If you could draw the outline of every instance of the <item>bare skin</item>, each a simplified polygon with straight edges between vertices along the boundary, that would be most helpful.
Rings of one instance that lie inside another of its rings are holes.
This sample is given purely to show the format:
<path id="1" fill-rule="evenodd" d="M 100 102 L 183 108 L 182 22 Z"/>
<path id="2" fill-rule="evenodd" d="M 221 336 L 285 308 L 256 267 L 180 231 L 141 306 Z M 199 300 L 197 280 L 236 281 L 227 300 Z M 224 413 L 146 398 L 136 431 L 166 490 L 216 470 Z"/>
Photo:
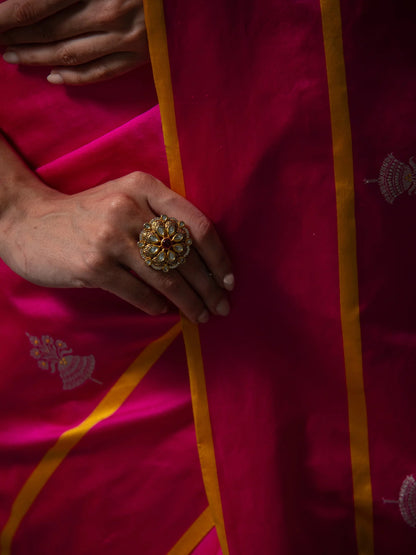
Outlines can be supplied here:
<path id="1" fill-rule="evenodd" d="M 229 311 L 227 291 L 233 289 L 234 281 L 230 261 L 212 224 L 198 209 L 148 174 L 136 172 L 74 195 L 65 195 L 45 185 L 22 162 L 4 139 L 0 137 L 0 182 L 2 186 L 0 193 L 0 256 L 9 267 L 22 277 L 38 285 L 49 287 L 82 287 L 101 288 L 114 294 L 149 314 L 154 315 L 166 312 L 171 302 L 192 321 L 202 323 L 209 319 L 209 314 L 227 315 Z M 176 270 L 165 273 L 148 268 L 140 256 L 136 242 L 143 223 L 160 214 L 167 214 L 187 223 L 191 230 L 194 246 L 186 263 Z"/>
<path id="2" fill-rule="evenodd" d="M 53 84 L 82 85 L 109 79 L 127 72 L 147 62 L 149 58 L 142 0 L 7 0 L 0 4 L 0 44 L 8 46 L 4 56 L 5 61 L 16 64 L 50 66 L 52 70 L 47 79 Z"/>

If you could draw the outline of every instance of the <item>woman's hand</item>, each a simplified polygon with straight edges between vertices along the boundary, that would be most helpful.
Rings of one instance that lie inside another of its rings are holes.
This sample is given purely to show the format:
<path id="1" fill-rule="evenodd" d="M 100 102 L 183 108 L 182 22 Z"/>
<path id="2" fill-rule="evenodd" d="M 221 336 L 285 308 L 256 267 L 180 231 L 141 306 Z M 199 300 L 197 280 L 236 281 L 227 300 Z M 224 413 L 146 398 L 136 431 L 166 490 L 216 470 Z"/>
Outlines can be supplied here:
<path id="1" fill-rule="evenodd" d="M 232 290 L 233 284 L 230 261 L 213 226 L 201 212 L 185 199 L 172 191 L 150 175 L 137 172 L 71 196 L 56 191 L 41 183 L 35 175 L 25 168 L 10 148 L 1 158 L 5 163 L 3 167 L 15 167 L 14 171 L 1 175 L 2 191 L 0 219 L 0 257 L 20 276 L 39 285 L 49 287 L 82 287 L 101 288 L 118 296 L 149 314 L 159 314 L 167 311 L 171 302 L 193 322 L 206 322 L 211 314 L 228 315 L 229 308 L 226 289 Z M 167 273 L 149 268 L 142 259 L 137 244 L 138 237 L 144 223 L 160 213 L 185 221 L 191 231 L 193 242 L 190 254 L 182 266 Z"/>
<path id="2" fill-rule="evenodd" d="M 142 0 L 7 0 L 0 4 L 0 43 L 8 47 L 4 55 L 5 61 L 16 64 L 49 66 L 53 68 L 47 79 L 52 83 L 57 84 L 80 85 L 106 80 L 122 74 L 146 62 L 149 58 Z"/>

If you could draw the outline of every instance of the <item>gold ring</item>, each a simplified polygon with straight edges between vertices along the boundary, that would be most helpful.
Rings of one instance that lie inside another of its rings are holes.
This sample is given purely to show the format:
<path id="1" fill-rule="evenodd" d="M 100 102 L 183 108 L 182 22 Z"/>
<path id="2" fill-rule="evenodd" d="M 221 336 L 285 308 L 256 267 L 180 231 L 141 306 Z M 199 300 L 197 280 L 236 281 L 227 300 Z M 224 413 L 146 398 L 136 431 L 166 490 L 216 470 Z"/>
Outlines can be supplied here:
<path id="1" fill-rule="evenodd" d="M 144 224 L 137 244 L 140 250 L 140 253 L 146 265 L 156 270 L 160 270 L 167 272 L 178 267 L 180 264 L 184 263 L 186 258 L 189 254 L 192 243 L 189 230 L 185 223 L 174 218 L 165 215 L 161 215 Z"/>

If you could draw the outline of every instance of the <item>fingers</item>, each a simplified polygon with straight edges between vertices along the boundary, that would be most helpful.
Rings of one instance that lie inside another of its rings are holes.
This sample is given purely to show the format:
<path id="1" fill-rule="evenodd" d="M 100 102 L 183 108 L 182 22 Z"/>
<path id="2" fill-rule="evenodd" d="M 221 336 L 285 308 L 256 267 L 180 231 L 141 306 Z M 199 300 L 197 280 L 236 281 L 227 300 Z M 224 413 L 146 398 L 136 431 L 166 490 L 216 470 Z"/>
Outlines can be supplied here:
<path id="1" fill-rule="evenodd" d="M 0 3 L 0 32 L 17 27 L 30 25 L 47 17 L 75 3 L 77 0 L 7 0 L 4 2 Z"/>
<path id="2" fill-rule="evenodd" d="M 78 2 L 33 24 L 12 28 L 0 35 L 0 43 L 7 45 L 50 43 L 60 41 L 89 33 L 108 32 L 120 31 L 129 36 L 130 40 L 138 40 L 141 34 L 145 35 L 145 26 L 143 13 L 138 6 L 128 2 L 118 3 L 116 8 L 111 9 L 96 5 L 96 3 L 91 2 Z"/>
<path id="3" fill-rule="evenodd" d="M 209 310 L 217 315 L 216 308 L 226 293 L 208 276 L 206 268 L 195 251 L 184 265 L 191 262 L 183 275 L 176 270 L 166 273 L 147 267 L 141 257 L 137 242 L 142 225 L 156 216 L 150 209 L 140 184 L 154 179 L 145 174 L 133 174 L 125 177 L 84 192 L 77 197 L 77 204 L 83 206 L 82 215 L 83 219 L 91 210 L 96 212 L 99 201 L 99 221 L 85 221 L 81 237 L 88 236 L 87 248 L 83 250 L 77 270 L 80 286 L 101 287 L 114 293 L 135 305 L 144 308 L 147 312 L 161 310 L 160 306 L 154 308 L 155 298 L 151 297 L 151 307 L 144 305 L 143 299 L 144 293 L 136 282 L 142 283 L 154 295 L 164 298 L 165 304 L 169 301 L 185 314 L 191 321 L 201 323 L 209 320 Z M 136 281 L 132 281 L 133 276 L 127 272 L 122 279 L 115 275 L 115 267 L 129 269 L 137 276 Z"/>
<path id="4" fill-rule="evenodd" d="M 173 216 L 179 220 L 183 220 L 190 229 L 193 242 L 193 248 L 195 248 L 209 271 L 214 277 L 219 286 L 230 291 L 234 288 L 234 278 L 232 270 L 231 262 L 219 237 L 213 225 L 207 217 L 188 201 L 165 186 L 154 178 L 151 182 L 149 180 L 145 183 L 148 188 L 148 203 L 152 210 L 157 214 L 166 214 L 169 216 Z"/>
<path id="5" fill-rule="evenodd" d="M 113 272 L 104 273 L 102 277 L 101 288 L 110 292 L 150 315 L 159 315 L 167 312 L 169 307 L 165 299 L 155 293 L 153 289 L 132 275 L 126 270 L 120 267 L 115 269 Z"/>
<path id="6" fill-rule="evenodd" d="M 77 201 L 93 210 L 97 210 L 97 201 L 100 201 L 98 230 L 97 222 L 85 223 L 88 230 L 87 236 L 94 238 L 82 259 L 79 275 L 88 278 L 80 285 L 103 287 L 139 307 L 145 306 L 146 312 L 162 310 L 160 305 L 155 307 L 156 300 L 162 297 L 177 307 L 194 323 L 207 322 L 210 313 L 226 316 L 229 311 L 226 289 L 231 289 L 224 278 L 231 275 L 231 265 L 220 240 L 205 216 L 185 199 L 174 193 L 159 181 L 147 174 L 137 172 L 79 194 Z M 217 252 L 204 256 L 211 261 L 210 267 L 194 245 L 187 259 L 179 268 L 166 273 L 149 268 L 141 257 L 137 243 L 142 226 L 160 212 L 185 221 L 190 227 L 195 245 L 197 235 L 199 244 L 204 245 L 206 237 L 194 224 L 201 220 L 207 222 L 208 243 L 204 248 L 214 248 Z M 128 273 L 121 278 L 114 279 L 114 267 L 131 269 L 137 278 Z M 150 306 L 144 304 L 143 297 L 148 297 L 152 291 Z M 215 271 L 218 278 L 214 279 L 210 274 Z M 94 232 L 89 231 L 90 224 Z M 148 289 L 140 287 L 138 282 Z"/>
<path id="7" fill-rule="evenodd" d="M 215 315 L 228 316 L 230 308 L 225 292 L 208 273 L 205 266 L 197 253 L 192 251 L 186 261 L 181 267 L 180 271 L 174 270 L 167 273 L 155 270 L 146 266 L 141 258 L 135 240 L 129 249 L 120 255 L 119 259 L 123 265 L 130 268 L 146 283 L 152 288 L 168 299 L 192 321 L 196 323 L 203 323 L 209 320 L 209 312 Z"/>
<path id="8" fill-rule="evenodd" d="M 21 27 L 16 27 L 0 34 L 0 43 L 7 45 L 12 45 L 56 42 L 88 33 L 96 32 L 101 30 L 98 17 L 92 18 L 85 14 L 85 4 L 79 2 L 61 11 L 43 19 L 34 24 Z"/>
<path id="9" fill-rule="evenodd" d="M 234 284 L 231 263 L 219 238 L 212 224 L 201 212 L 185 199 L 172 191 L 157 180 L 145 174 L 136 173 L 129 176 L 132 181 L 131 195 L 145 194 L 150 208 L 154 214 L 167 214 L 185 222 L 191 230 L 193 242 L 191 252 L 186 261 L 178 270 L 169 272 L 168 277 L 164 274 L 144 266 L 143 261 L 137 259 L 137 246 L 133 246 L 135 252 L 131 256 L 136 260 L 127 262 L 145 281 L 162 293 L 184 312 L 190 320 L 202 322 L 208 315 L 201 312 L 201 307 L 205 306 L 213 314 L 225 316 L 229 313 L 230 307 L 227 299 L 226 290 L 233 290 Z M 178 273 L 183 279 L 183 283 L 175 278 Z M 130 232 L 137 235 L 138 230 L 132 228 Z"/>
<path id="10" fill-rule="evenodd" d="M 132 240 L 129 249 L 127 249 L 119 256 L 119 260 L 123 265 L 132 269 L 136 275 L 154 290 L 158 292 L 166 298 L 190 319 L 193 323 L 201 323 L 206 322 L 209 318 L 209 313 L 203 299 L 199 295 L 181 275 L 178 271 L 171 271 L 167 273 L 154 270 L 146 266 L 140 256 L 139 250 L 135 240 Z"/>
<path id="11" fill-rule="evenodd" d="M 18 64 L 55 66 L 48 77 L 48 81 L 53 84 L 81 85 L 93 83 L 109 79 L 123 74 L 146 62 L 148 58 L 148 49 L 145 35 L 143 35 L 141 47 L 133 51 L 127 51 L 113 52 L 115 47 L 122 49 L 124 45 L 129 48 L 128 42 L 123 35 L 116 37 L 116 33 L 104 33 L 100 34 L 86 35 L 57 43 L 52 43 L 14 47 L 7 50 L 3 56 L 6 62 Z"/>
<path id="12" fill-rule="evenodd" d="M 53 69 L 47 78 L 50 83 L 58 85 L 62 84 L 69 85 L 82 85 L 94 83 L 110 79 L 121 75 L 135 68 L 142 64 L 144 60 L 137 54 L 129 52 L 121 52 L 108 55 L 88 63 L 77 66 L 69 67 L 59 67 Z"/>
<path id="13" fill-rule="evenodd" d="M 208 271 L 205 265 L 195 250 L 191 250 L 190 254 L 185 263 L 178 268 L 179 273 L 184 277 L 187 282 L 197 293 L 211 313 L 217 315 L 228 316 L 230 309 L 226 294 L 223 288 L 219 286 Z"/>
<path id="14" fill-rule="evenodd" d="M 200 215 L 196 220 L 192 228 L 192 235 L 194 243 L 201 257 L 220 286 L 230 291 L 234 288 L 234 278 L 230 260 L 225 250 L 213 225 L 204 215 Z"/>
<path id="15" fill-rule="evenodd" d="M 71 0 L 8 0 L 2 4 L 0 0 L 0 15 L 3 8 L 3 27 L 0 26 L 0 43 L 8 47 L 2 58 L 7 62 L 13 64 L 50 66 L 54 69 L 48 77 L 49 82 L 55 84 L 80 85 L 103 81 L 123 74 L 148 61 L 149 57 L 142 2 L 138 0 L 86 0 L 82 2 Z M 17 27 L 15 13 L 19 6 L 27 14 L 16 17 L 21 22 Z"/>
<path id="16" fill-rule="evenodd" d="M 105 34 L 95 34 L 93 35 L 88 35 L 57 43 L 13 47 L 6 52 L 3 57 L 7 62 L 27 65 L 72 66 L 80 65 L 89 62 L 105 55 L 113 53 L 114 45 L 122 43 L 122 38 L 117 39 L 111 35 Z"/>

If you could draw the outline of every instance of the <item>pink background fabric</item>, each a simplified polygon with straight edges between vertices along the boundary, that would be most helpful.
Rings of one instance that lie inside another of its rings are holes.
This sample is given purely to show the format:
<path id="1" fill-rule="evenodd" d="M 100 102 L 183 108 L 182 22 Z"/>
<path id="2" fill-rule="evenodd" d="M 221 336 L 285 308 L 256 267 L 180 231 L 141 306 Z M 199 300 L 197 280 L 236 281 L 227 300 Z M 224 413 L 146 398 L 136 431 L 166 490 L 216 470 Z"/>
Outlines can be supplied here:
<path id="1" fill-rule="evenodd" d="M 405 524 L 396 505 L 386 505 L 382 499 L 396 499 L 404 478 L 416 472 L 416 446 L 413 440 L 416 421 L 416 408 L 413 393 L 416 389 L 416 376 L 414 369 L 416 360 L 415 321 L 416 298 L 414 284 L 416 266 L 411 250 L 415 240 L 415 198 L 405 193 L 389 205 L 381 195 L 378 184 L 364 184 L 364 179 L 377 178 L 384 159 L 391 152 L 401 161 L 407 164 L 416 151 L 415 106 L 413 92 L 416 86 L 414 45 L 411 36 L 411 28 L 416 16 L 416 7 L 407 1 L 394 6 L 387 2 L 342 2 L 344 27 L 344 42 L 354 150 L 358 244 L 358 259 L 365 387 L 368 405 L 369 435 L 375 522 L 375 553 L 412 553 L 416 547 L 416 530 Z"/>
<path id="2" fill-rule="evenodd" d="M 233 3 L 196 1 L 187 3 L 172 1 L 166 3 L 168 36 L 178 125 L 188 196 L 214 220 L 232 255 L 237 277 L 231 317 L 201 329 L 225 517 L 231 553 L 356 554 L 344 364 L 340 328 L 336 212 L 328 93 L 319 1 L 309 0 L 294 3 L 267 1 L 258 4 L 243 0 Z M 383 198 L 377 184 L 363 184 L 363 178 L 376 178 L 384 158 L 391 151 L 407 163 L 415 148 L 414 103 L 414 47 L 411 33 L 416 9 L 409 3 L 371 2 L 341 2 L 355 169 L 360 299 L 362 313 L 365 391 L 368 404 L 371 467 L 374 496 L 376 554 L 409 553 L 416 549 L 416 533 L 404 522 L 396 505 L 382 503 L 384 498 L 397 500 L 402 480 L 416 469 L 416 451 L 412 439 L 416 418 L 414 398 L 414 282 L 415 266 L 412 254 L 415 200 L 405 195 L 390 207 Z"/>
<path id="3" fill-rule="evenodd" d="M 319 2 L 302 2 L 295 7 L 284 2 L 264 1 L 259 9 L 247 1 L 232 5 L 220 2 L 172 3 L 166 3 L 167 25 L 178 126 L 188 198 L 204 209 L 215 222 L 231 253 L 237 281 L 231 316 L 201 329 L 213 430 L 217 452 L 225 522 L 232 554 L 254 554 L 354 553 L 355 545 L 344 367 L 340 330 L 337 239 L 330 120 Z"/>

